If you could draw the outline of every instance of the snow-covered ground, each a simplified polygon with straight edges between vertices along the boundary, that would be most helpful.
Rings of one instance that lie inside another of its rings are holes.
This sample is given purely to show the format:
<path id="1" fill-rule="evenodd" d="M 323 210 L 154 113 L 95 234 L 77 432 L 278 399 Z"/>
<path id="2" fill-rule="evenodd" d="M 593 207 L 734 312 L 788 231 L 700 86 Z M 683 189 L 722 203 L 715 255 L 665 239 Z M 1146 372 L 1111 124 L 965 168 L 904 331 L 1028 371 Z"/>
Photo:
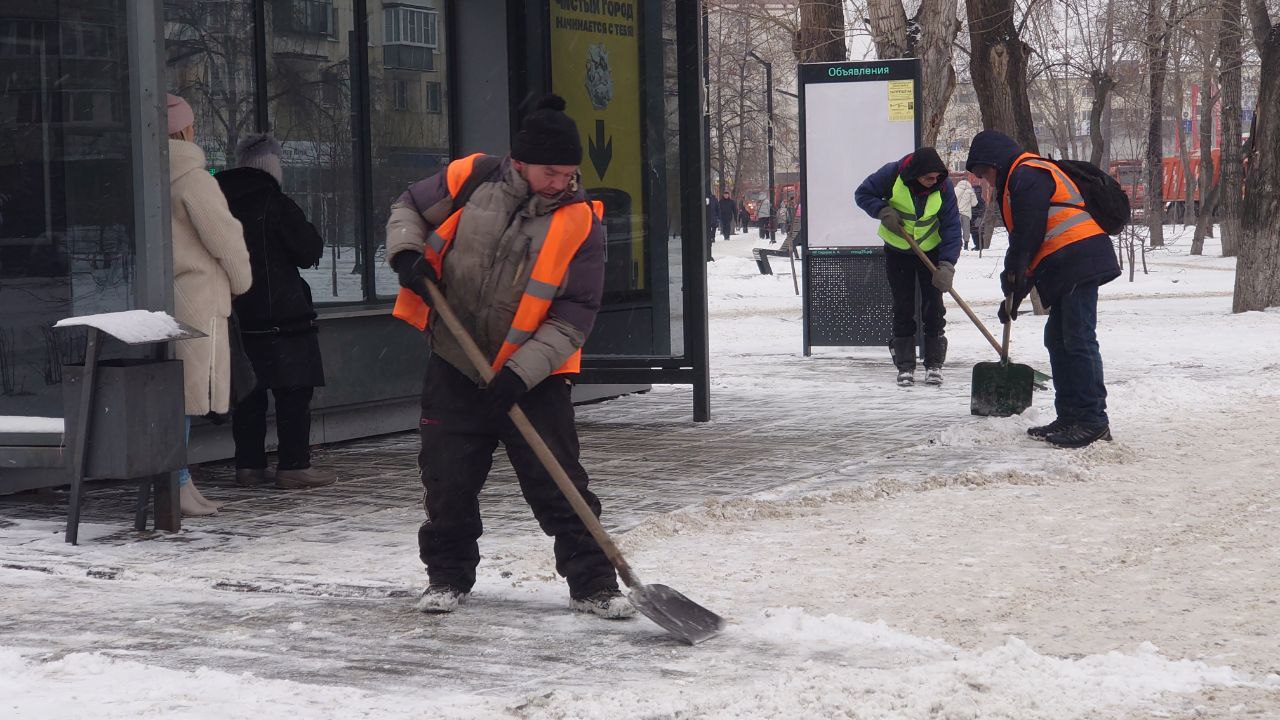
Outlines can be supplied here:
<path id="1" fill-rule="evenodd" d="M 464 650 L 431 643 L 431 623 L 407 610 L 383 620 L 331 598 L 309 598 L 273 638 L 253 638 L 280 653 L 348 629 L 364 663 L 370 641 L 422 643 L 423 669 L 390 670 L 381 684 L 316 682 L 310 665 L 285 673 L 229 672 L 225 638 L 251 632 L 254 617 L 278 618 L 285 596 L 200 591 L 183 570 L 181 546 L 170 546 L 175 578 L 167 582 L 153 561 L 129 579 L 140 593 L 71 579 L 56 572 L 66 553 L 53 541 L 6 530 L 49 574 L 0 567 L 0 590 L 22 600 L 7 607 L 20 617 L 43 598 L 59 617 L 105 616 L 73 622 L 100 647 L 119 630 L 105 618 L 119 616 L 131 629 L 115 651 L 68 653 L 61 643 L 12 645 L 0 633 L 0 716 L 19 718 L 410 718 L 1019 718 L 1280 717 L 1280 495 L 1276 371 L 1280 366 L 1280 313 L 1229 314 L 1234 265 L 1209 244 L 1204 257 L 1188 257 L 1189 233 L 1168 228 L 1169 248 L 1148 255 L 1150 274 L 1115 281 L 1101 291 L 1099 323 L 1115 441 L 1079 451 L 1057 451 L 1024 438 L 1025 426 L 1052 418 L 1052 393 L 1037 393 L 1035 408 L 1019 418 L 976 419 L 967 415 L 967 368 L 994 355 L 956 307 L 948 313 L 951 350 L 945 388 L 896 388 L 884 348 L 822 348 L 802 357 L 800 307 L 785 260 L 775 260 L 776 276 L 759 276 L 750 257 L 753 235 L 716 243 L 710 273 L 713 380 L 717 415 L 733 417 L 733 403 L 797 397 L 812 404 L 814 421 L 853 423 L 885 400 L 954 406 L 954 412 L 912 447 L 875 463 L 856 464 L 754 497 L 715 502 L 652 518 L 619 538 L 634 567 L 662 570 L 661 582 L 686 590 L 732 620 L 723 636 L 691 650 L 657 645 L 645 621 L 607 625 L 598 651 L 581 639 L 598 626 L 553 609 L 520 626 L 479 633 L 472 653 L 512 667 L 512 683 L 476 693 L 435 685 L 429 668 Z M 486 544 L 486 555 L 499 557 L 503 573 L 483 572 L 479 587 L 489 597 L 548 609 L 562 607 L 562 587 L 547 571 L 547 545 L 502 537 Z M 995 325 L 1002 237 L 991 252 L 965 254 L 958 266 L 956 289 Z M 403 547 L 335 547 L 333 579 L 349 572 L 409 581 L 415 560 Z M 191 644 L 224 660 L 216 671 L 188 662 L 197 649 L 158 668 L 144 647 L 189 606 Z M 1014 358 L 1047 370 L 1039 317 L 1024 314 L 1015 325 Z M 581 656 L 586 673 L 545 673 L 534 687 L 519 681 L 518 663 L 556 662 L 566 649 Z M 296 547 L 259 541 L 261 556 L 244 558 L 246 575 L 299 560 Z M 148 549 L 85 545 L 82 558 L 129 569 Z M 503 653 L 532 634 L 546 639 L 547 659 Z M 321 609 L 345 618 L 319 629 Z M 583 413 L 607 417 L 609 403 Z"/>

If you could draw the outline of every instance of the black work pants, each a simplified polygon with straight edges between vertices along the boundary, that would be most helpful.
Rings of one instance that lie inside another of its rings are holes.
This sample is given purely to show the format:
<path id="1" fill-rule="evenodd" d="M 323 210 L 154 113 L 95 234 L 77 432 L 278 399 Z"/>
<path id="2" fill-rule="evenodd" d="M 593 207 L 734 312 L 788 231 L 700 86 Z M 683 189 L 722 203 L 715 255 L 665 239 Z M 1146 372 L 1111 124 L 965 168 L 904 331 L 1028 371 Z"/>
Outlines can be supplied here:
<path id="1" fill-rule="evenodd" d="M 309 438 L 311 425 L 310 404 L 315 389 L 308 386 L 271 389 L 275 399 L 276 421 L 278 441 L 278 470 L 302 469 L 310 467 Z M 258 387 L 234 408 L 232 422 L 237 468 L 258 469 L 267 467 L 267 454 L 265 449 L 266 419 L 268 405 L 267 388 Z"/>
<path id="2" fill-rule="evenodd" d="M 523 495 L 544 533 L 553 537 L 557 571 L 566 578 L 572 597 L 583 598 L 603 589 L 618 588 L 613 567 L 536 456 L 507 417 L 483 418 L 479 412 L 482 391 L 473 381 L 436 355 L 428 363 L 422 399 L 420 470 L 427 516 L 418 533 L 420 554 L 432 583 L 444 583 L 468 592 L 473 585 L 480 556 L 477 542 L 483 531 L 478 498 L 489 473 L 497 444 L 502 443 L 516 474 Z M 579 446 L 568 380 L 555 375 L 534 386 L 518 403 L 598 518 L 602 506 L 588 488 L 588 476 L 579 461 Z"/>
<path id="3" fill-rule="evenodd" d="M 932 272 L 911 252 L 902 252 L 885 247 L 886 270 L 892 298 L 893 320 L 893 337 L 914 337 L 917 331 L 916 314 L 917 285 L 919 287 L 921 302 L 920 312 L 926 336 L 936 337 L 944 334 L 945 320 L 945 309 L 941 292 L 932 285 Z M 925 253 L 936 266 L 939 253 L 936 248 Z"/>

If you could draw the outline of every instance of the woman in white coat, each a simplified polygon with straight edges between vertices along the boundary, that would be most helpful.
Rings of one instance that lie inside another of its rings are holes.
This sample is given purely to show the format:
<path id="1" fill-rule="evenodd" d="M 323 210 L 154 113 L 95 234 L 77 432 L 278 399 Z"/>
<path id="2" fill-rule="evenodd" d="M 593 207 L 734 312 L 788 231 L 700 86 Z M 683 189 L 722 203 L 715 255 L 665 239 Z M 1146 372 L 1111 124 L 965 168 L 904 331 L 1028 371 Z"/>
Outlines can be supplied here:
<path id="1" fill-rule="evenodd" d="M 167 99 L 170 167 L 175 316 L 180 321 L 205 333 L 206 337 L 176 343 L 176 356 L 183 361 L 187 428 L 189 434 L 191 418 L 212 413 L 227 414 L 231 409 L 228 323 L 233 295 L 243 294 L 251 286 L 252 270 L 240 223 L 233 217 L 218 184 L 206 169 L 204 152 L 194 142 L 194 114 L 186 100 L 170 94 Z M 185 515 L 206 515 L 216 513 L 218 506 L 204 498 L 192 482 L 186 467 L 180 471 L 180 507 Z"/>
<path id="2" fill-rule="evenodd" d="M 968 179 L 965 177 L 954 185 L 954 190 L 961 221 L 961 236 L 964 249 L 969 249 L 973 208 L 979 203 L 974 189 Z"/>

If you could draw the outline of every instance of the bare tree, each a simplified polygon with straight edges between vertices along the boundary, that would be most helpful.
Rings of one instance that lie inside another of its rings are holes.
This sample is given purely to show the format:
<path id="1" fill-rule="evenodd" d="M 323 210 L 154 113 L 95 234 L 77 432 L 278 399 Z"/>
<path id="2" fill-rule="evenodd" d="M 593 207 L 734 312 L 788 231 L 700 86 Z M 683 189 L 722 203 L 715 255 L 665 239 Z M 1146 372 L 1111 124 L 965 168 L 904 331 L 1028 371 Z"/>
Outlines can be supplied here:
<path id="1" fill-rule="evenodd" d="M 1280 24 L 1273 25 L 1265 0 L 1246 0 L 1255 43 L 1261 55 L 1261 80 L 1254 118 L 1255 125 L 1251 134 L 1248 179 L 1244 194 L 1239 236 L 1237 273 L 1233 299 L 1233 312 L 1242 312 L 1280 306 L 1280 212 L 1280 81 Z"/>
<path id="2" fill-rule="evenodd" d="M 915 16 L 908 20 L 902 0 L 868 0 L 866 24 L 870 28 L 878 58 L 883 59 L 914 57 L 921 59 L 921 96 L 923 116 L 922 145 L 934 146 L 943 123 L 946 109 L 956 85 L 956 76 L 953 64 L 953 49 L 959 28 L 956 0 L 922 0 Z"/>
<path id="3" fill-rule="evenodd" d="M 998 129 L 1017 140 L 1027 152 L 1038 152 L 1038 144 L 1033 125 L 1027 88 L 1027 59 L 1031 49 L 1020 39 L 1019 29 L 1014 22 L 1014 0 L 966 0 L 971 49 L 970 72 L 979 101 L 984 129 Z"/>

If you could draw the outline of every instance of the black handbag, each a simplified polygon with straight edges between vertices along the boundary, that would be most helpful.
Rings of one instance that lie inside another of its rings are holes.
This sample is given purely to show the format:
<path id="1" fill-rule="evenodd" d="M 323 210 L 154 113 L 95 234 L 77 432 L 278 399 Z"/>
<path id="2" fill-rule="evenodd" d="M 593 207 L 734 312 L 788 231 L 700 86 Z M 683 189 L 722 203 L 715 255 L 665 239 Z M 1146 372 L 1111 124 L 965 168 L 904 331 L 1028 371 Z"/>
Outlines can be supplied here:
<path id="1" fill-rule="evenodd" d="M 251 361 L 245 350 L 237 315 L 233 311 L 228 319 L 231 404 L 233 408 L 244 400 L 257 386 L 258 380 Z"/>

